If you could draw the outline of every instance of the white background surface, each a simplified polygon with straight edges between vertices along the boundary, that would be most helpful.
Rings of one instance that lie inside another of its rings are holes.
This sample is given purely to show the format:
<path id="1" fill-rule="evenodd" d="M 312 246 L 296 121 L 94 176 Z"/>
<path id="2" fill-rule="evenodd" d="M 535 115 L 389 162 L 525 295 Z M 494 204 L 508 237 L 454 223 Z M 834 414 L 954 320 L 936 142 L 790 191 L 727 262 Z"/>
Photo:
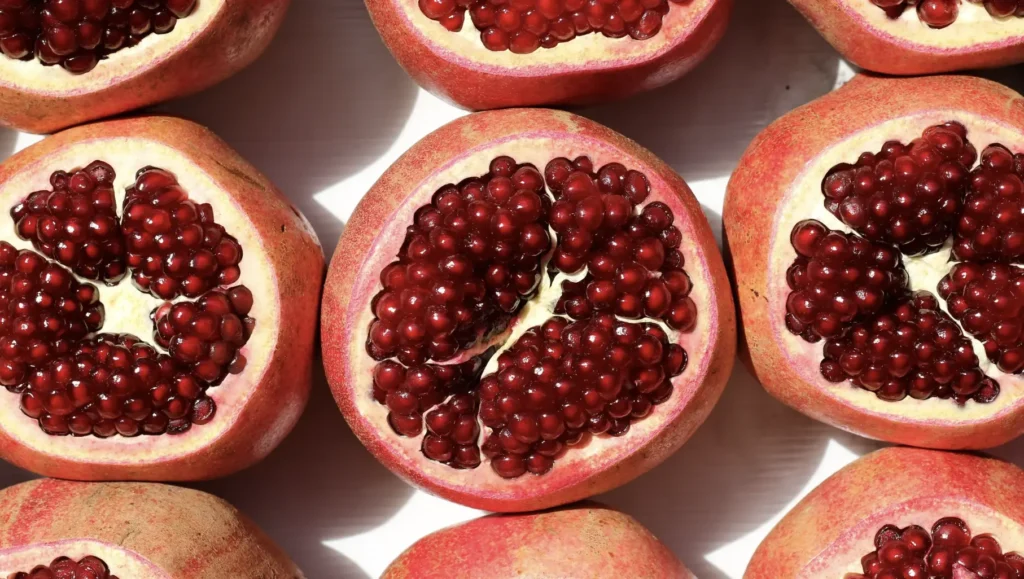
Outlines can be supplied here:
<path id="1" fill-rule="evenodd" d="M 307 214 L 330 257 L 353 207 L 384 169 L 411 144 L 440 125 L 464 113 L 419 90 L 391 58 L 370 23 L 361 0 L 296 0 L 279 37 L 258 64 L 205 93 L 160 108 L 207 124 L 262 170 Z M 741 366 L 737 366 L 723 397 L 706 423 L 680 452 L 638 480 L 598 498 L 633 515 L 652 530 L 703 579 L 738 578 L 761 538 L 797 499 L 842 465 L 880 445 L 809 420 L 770 398 Z M 830 90 L 849 75 L 849 67 L 784 0 L 738 0 L 733 21 L 722 44 L 696 71 L 673 85 L 626 101 L 577 111 L 634 138 L 671 164 L 693 187 L 715 231 L 720 231 L 722 201 L 728 176 L 749 142 L 765 125 L 787 111 Z M 251 516 L 290 553 L 311 579 L 377 577 L 393 558 L 418 538 L 443 526 L 477 516 L 476 512 L 414 490 L 375 462 L 348 430 L 318 370 L 311 403 L 294 433 L 262 464 L 226 479 L 194 485 L 227 499 Z M 0 158 L 35 141 L 36 137 L 0 130 Z M 26 480 L 32 475 L 0 464 L 0 487 Z M 998 449 L 996 453 L 1024 465 L 1024 442 Z M 1020 89 L 1024 85 L 1018 71 L 999 71 L 996 76 Z"/>

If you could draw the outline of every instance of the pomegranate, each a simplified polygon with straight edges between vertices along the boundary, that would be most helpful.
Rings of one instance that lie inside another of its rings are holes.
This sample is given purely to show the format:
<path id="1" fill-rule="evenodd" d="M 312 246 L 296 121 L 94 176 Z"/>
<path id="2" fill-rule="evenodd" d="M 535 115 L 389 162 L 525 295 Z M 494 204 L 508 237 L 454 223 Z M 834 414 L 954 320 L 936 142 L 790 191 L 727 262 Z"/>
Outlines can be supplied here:
<path id="1" fill-rule="evenodd" d="M 686 184 L 654 156 L 611 130 L 571 114 L 547 110 L 511 110 L 466 116 L 430 134 L 393 165 L 363 199 L 349 221 L 329 270 L 322 316 L 323 357 L 334 395 L 354 432 L 384 464 L 408 480 L 452 500 L 494 511 L 532 510 L 570 502 L 620 485 L 654 466 L 682 444 L 709 413 L 730 373 L 735 342 L 733 311 L 723 267 L 708 224 Z"/>
<path id="2" fill-rule="evenodd" d="M 15 485 L 0 492 L 0 572 L 0 577 L 11 579 L 103 579 L 156 578 L 220 579 L 234 577 L 301 579 L 303 575 L 287 555 L 242 514 L 219 498 L 194 490 L 149 483 L 85 483 L 43 479 Z"/>
<path id="3" fill-rule="evenodd" d="M 267 180 L 207 130 L 187 121 L 163 117 L 146 117 L 82 126 L 43 140 L 0 164 L 0 201 L 9 208 L 6 233 L 0 237 L 0 383 L 6 402 L 0 405 L 0 457 L 38 473 L 78 479 L 192 480 L 223 475 L 255 463 L 272 450 L 295 424 L 308 398 L 320 280 L 324 266 L 321 249 L 306 221 Z"/>
<path id="4" fill-rule="evenodd" d="M 781 118 L 764 131 L 749 148 L 729 184 L 723 217 L 727 246 L 731 252 L 745 336 L 753 370 L 769 392 L 808 415 L 862 435 L 910 445 L 953 449 L 993 447 L 1021 434 L 1024 404 L 1018 392 L 1024 363 L 1024 278 L 1020 271 L 1024 233 L 1017 222 L 1024 203 L 1024 155 L 1024 135 L 1018 129 L 1020 96 L 994 82 L 964 77 L 901 79 L 857 77 L 844 87 Z"/>
<path id="5" fill-rule="evenodd" d="M 234 74 L 255 60 L 268 45 L 282 21 L 290 0 L 0 0 L 0 124 L 29 132 L 46 133 L 200 91 Z"/>
<path id="6" fill-rule="evenodd" d="M 461 106 L 475 110 L 536 105 L 592 103 L 622 97 L 667 84 L 694 68 L 721 39 L 732 8 L 731 0 L 449 0 L 371 0 L 366 3 L 376 27 L 401 65 L 425 88 Z"/>
<path id="7" fill-rule="evenodd" d="M 744 575 L 745 579 L 841 577 L 845 579 L 891 579 L 914 578 L 941 579 L 1019 579 L 1024 575 L 1024 508 L 1016 495 L 1024 482 L 1024 473 L 1019 468 L 996 459 L 970 455 L 909 448 L 885 448 L 855 461 L 819 485 L 784 517 L 758 547 Z"/>
<path id="8" fill-rule="evenodd" d="M 511 579 L 515 577 L 545 577 L 601 579 L 613 579 L 621 577 L 655 577 L 667 579 L 694 579 L 692 575 L 668 548 L 632 517 L 595 503 L 585 502 L 568 507 L 536 513 L 491 515 L 436 532 L 418 541 L 396 559 L 382 575 L 382 579 L 439 579 L 451 577 L 491 577 L 495 579 Z"/>
<path id="9" fill-rule="evenodd" d="M 861 67 L 875 72 L 898 75 L 914 75 L 1003 66 L 1024 62 L 1024 2 L 1014 0 L 789 0 L 846 59 Z"/>

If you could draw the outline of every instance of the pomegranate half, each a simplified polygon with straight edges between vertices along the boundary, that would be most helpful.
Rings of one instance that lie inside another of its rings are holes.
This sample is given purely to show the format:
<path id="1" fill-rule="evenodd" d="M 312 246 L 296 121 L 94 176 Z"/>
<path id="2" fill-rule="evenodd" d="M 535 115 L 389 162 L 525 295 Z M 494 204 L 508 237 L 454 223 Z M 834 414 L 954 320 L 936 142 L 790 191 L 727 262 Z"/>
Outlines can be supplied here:
<path id="1" fill-rule="evenodd" d="M 625 577 L 669 579 L 694 579 L 694 577 L 662 542 L 630 516 L 595 503 L 585 503 L 538 513 L 491 515 L 438 531 L 419 540 L 397 558 L 383 573 L 382 579 L 436 579 L 486 577 L 497 579 L 511 579 L 519 577 L 572 579 L 614 579 Z"/>
<path id="2" fill-rule="evenodd" d="M 745 579 L 810 578 L 879 579 L 923 578 L 942 579 L 1018 579 L 1024 577 L 1024 497 L 1024 471 L 1000 460 L 971 455 L 909 448 L 886 448 L 861 458 L 827 479 L 796 505 L 775 527 L 757 549 L 744 575 Z"/>
<path id="3" fill-rule="evenodd" d="M 888 79 L 861 76 L 836 91 L 782 117 L 760 134 L 747 150 L 729 184 L 724 211 L 725 236 L 732 259 L 746 343 L 754 373 L 770 393 L 808 415 L 862 435 L 909 445 L 953 449 L 992 447 L 1017 437 L 1024 429 L 1021 373 L 1024 368 L 1024 268 L 1024 218 L 1024 136 L 1024 98 L 999 84 L 971 77 Z"/>
<path id="4" fill-rule="evenodd" d="M 47 133 L 197 92 L 224 80 L 253 62 L 269 44 L 283 20 L 289 0 L 0 0 L 0 124 L 35 133 Z"/>
<path id="5" fill-rule="evenodd" d="M 406 71 L 424 88 L 463 107 L 475 110 L 525 106 L 592 103 L 623 97 L 670 83 L 691 70 L 710 52 L 723 35 L 733 6 L 730 0 L 366 0 L 370 14 L 386 45 Z"/>
<path id="6" fill-rule="evenodd" d="M 1006 66 L 1024 61 L 1024 3 L 1012 0 L 789 0 L 846 59 L 867 70 L 894 75 L 915 75 L 981 68 Z"/>
<path id="7" fill-rule="evenodd" d="M 224 475 L 252 464 L 268 454 L 294 426 L 308 398 L 323 258 L 320 246 L 307 222 L 267 180 L 206 128 L 175 118 L 153 116 L 84 125 L 49 137 L 0 163 L 0 204 L 7 214 L 0 229 L 0 386 L 0 457 L 36 473 L 74 479 L 194 480 Z"/>
<path id="8" fill-rule="evenodd" d="M 12 579 L 225 579 L 231 577 L 261 579 L 300 579 L 303 575 L 288 556 L 245 516 L 219 498 L 194 490 L 149 483 L 85 483 L 43 479 L 15 485 L 0 492 L 0 576 Z"/>
<path id="9" fill-rule="evenodd" d="M 723 265 L 708 224 L 689 188 L 668 166 L 631 141 L 596 123 L 567 113 L 548 110 L 508 110 L 471 115 L 450 123 L 423 139 L 394 164 L 360 202 L 346 228 L 329 270 L 322 316 L 323 358 L 334 394 L 353 431 L 381 462 L 412 483 L 454 501 L 493 511 L 532 510 L 569 502 L 616 487 L 653 467 L 681 445 L 709 413 L 730 374 L 735 348 L 734 312 Z"/>

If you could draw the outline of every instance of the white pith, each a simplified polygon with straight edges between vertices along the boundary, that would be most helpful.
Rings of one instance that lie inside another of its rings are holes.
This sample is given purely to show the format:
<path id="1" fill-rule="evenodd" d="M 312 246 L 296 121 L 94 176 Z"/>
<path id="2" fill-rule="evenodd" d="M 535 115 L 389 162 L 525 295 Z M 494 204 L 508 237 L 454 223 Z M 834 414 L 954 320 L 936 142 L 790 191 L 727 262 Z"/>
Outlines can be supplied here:
<path id="1" fill-rule="evenodd" d="M 186 44 L 203 31 L 225 6 L 227 0 L 198 0 L 196 7 L 188 17 L 178 20 L 173 31 L 165 34 L 151 33 L 136 46 L 122 49 L 101 60 L 93 70 L 83 74 L 73 74 L 59 66 L 44 66 L 36 59 L 24 61 L 10 59 L 0 53 L 0 86 L 8 86 L 42 94 L 67 95 L 92 92 L 104 89 L 138 73 L 156 67 L 172 53 L 175 47 Z"/>
<path id="2" fill-rule="evenodd" d="M 19 396 L 0 388 L 0 428 L 17 443 L 44 455 L 76 459 L 79 463 L 144 465 L 158 463 L 186 455 L 211 444 L 233 425 L 270 361 L 266 353 L 274 351 L 279 324 L 278 296 L 267 254 L 250 220 L 212 177 L 181 153 L 163 144 L 143 139 L 114 138 L 83 141 L 64 147 L 37 161 L 0 185 L 0 238 L 19 248 L 32 249 L 31 242 L 17 238 L 9 209 L 31 192 L 50 188 L 49 177 L 54 170 L 73 170 L 98 159 L 111 164 L 116 172 L 115 190 L 118 195 L 118 215 L 125 188 L 134 182 L 137 170 L 150 165 L 173 172 L 193 202 L 212 204 L 216 221 L 238 240 L 243 249 L 238 285 L 246 285 L 253 294 L 255 328 L 248 342 L 240 351 L 248 360 L 245 368 L 239 375 L 230 375 L 219 385 L 206 391 L 217 404 L 216 416 L 209 424 L 194 427 L 185 434 L 129 438 L 118 436 L 104 439 L 93 437 L 51 436 L 42 431 L 35 420 L 24 416 L 19 407 Z M 115 289 L 96 283 L 107 316 L 100 332 L 130 332 L 154 345 L 150 313 L 161 301 L 135 289 L 128 275 Z"/>
<path id="3" fill-rule="evenodd" d="M 400 14 L 406 18 L 436 53 L 452 53 L 452 58 L 460 58 L 479 66 L 500 69 L 506 74 L 525 76 L 556 65 L 563 70 L 601 68 L 604 64 L 626 68 L 632 63 L 648 60 L 667 51 L 684 39 L 692 29 L 704 19 L 716 0 L 693 0 L 685 4 L 678 4 L 669 0 L 670 9 L 664 17 L 661 30 L 652 38 L 640 42 L 629 37 L 614 39 L 608 38 L 599 33 L 590 33 L 560 44 L 550 49 L 541 48 L 530 54 L 515 54 L 510 51 L 491 51 L 483 45 L 480 35 L 467 11 L 462 29 L 457 32 L 448 31 L 441 24 L 426 17 L 419 7 L 418 0 L 392 0 Z"/>
<path id="4" fill-rule="evenodd" d="M 172 579 L 170 575 L 139 554 L 124 547 L 107 542 L 85 539 L 74 539 L 20 546 L 0 549 L 0 578 L 18 572 L 28 572 L 38 565 L 49 565 L 54 559 L 64 556 L 77 561 L 87 556 L 98 557 L 106 563 L 112 575 L 116 575 L 121 579 Z"/>
<path id="5" fill-rule="evenodd" d="M 797 255 L 790 244 L 790 233 L 797 222 L 806 219 L 817 219 L 830 228 L 849 232 L 853 231 L 826 210 L 821 189 L 821 180 L 830 168 L 839 163 L 855 161 L 862 152 L 877 152 L 886 140 L 898 140 L 906 144 L 919 136 L 927 127 L 955 119 L 967 127 L 969 140 L 980 152 L 990 143 L 1001 143 L 1015 151 L 1024 150 L 1024 138 L 1019 129 L 999 124 L 989 119 L 959 110 L 946 110 L 923 113 L 884 122 L 852 135 L 823 151 L 808 164 L 780 202 L 770 254 L 767 294 L 773 334 L 787 352 L 800 353 L 793 356 L 791 368 L 808 383 L 849 404 L 882 416 L 911 421 L 929 421 L 937 419 L 953 422 L 978 420 L 994 416 L 1019 403 L 1023 383 L 1019 376 L 1005 374 L 989 361 L 980 342 L 970 337 L 983 371 L 999 382 L 1001 392 L 994 402 L 981 404 L 969 400 L 963 407 L 939 398 L 919 400 L 908 397 L 896 403 L 879 400 L 872 392 L 845 383 L 833 384 L 822 378 L 819 368 L 824 340 L 812 345 L 792 333 L 784 326 L 785 301 L 790 292 L 784 274 Z M 938 295 L 937 283 L 953 266 L 948 260 L 951 243 L 941 251 L 924 257 L 902 257 L 914 290 L 927 290 L 937 297 L 942 308 L 946 309 L 945 301 Z"/>
<path id="6" fill-rule="evenodd" d="M 970 502 L 961 497 L 937 496 L 929 499 L 914 499 L 912 503 L 906 502 L 889 505 L 873 513 L 845 531 L 803 568 L 796 579 L 817 579 L 826 578 L 843 579 L 847 573 L 863 573 L 861 558 L 875 550 L 874 537 L 883 525 L 892 524 L 900 528 L 915 525 L 922 527 L 930 533 L 935 522 L 946 516 L 955 516 L 964 520 L 973 536 L 990 533 L 997 539 L 1004 553 L 1013 551 L 1024 552 L 1024 528 L 1021 521 L 1014 520 L 987 506 Z"/>
<path id="7" fill-rule="evenodd" d="M 868 26 L 882 33 L 911 41 L 918 45 L 944 50 L 952 50 L 975 47 L 980 44 L 995 43 L 1015 43 L 1024 39 L 1024 19 L 1013 16 L 1005 18 L 993 18 L 980 2 L 976 4 L 968 0 L 960 0 L 958 18 L 950 25 L 941 29 L 933 29 L 920 20 L 915 7 L 909 7 L 896 19 L 889 18 L 884 11 L 867 0 L 838 0 L 864 20 Z"/>
<path id="8" fill-rule="evenodd" d="M 664 423 L 654 417 L 660 413 L 674 413 L 691 398 L 706 370 L 717 314 L 709 289 L 712 285 L 704 258 L 695 250 L 693 224 L 675 208 L 674 226 L 681 228 L 683 239 L 680 249 L 685 259 L 685 269 L 693 282 L 691 297 L 697 306 L 698 315 L 697 326 L 690 334 L 679 334 L 662 325 L 669 334 L 670 341 L 680 344 L 687 352 L 689 362 L 683 373 L 672 381 L 675 389 L 671 398 L 654 409 L 652 416 L 633 423 L 628 433 L 622 437 L 594 436 L 586 444 L 575 447 L 556 459 L 552 471 L 539 478 L 528 475 L 514 479 L 502 479 L 486 464 L 471 470 L 455 470 L 445 464 L 426 459 L 421 450 L 422 436 L 410 438 L 397 435 L 387 423 L 388 408 L 372 398 L 372 368 L 375 363 L 365 352 L 366 334 L 373 317 L 368 300 L 382 288 L 377 281 L 364 295 L 352 299 L 349 319 L 353 320 L 349 356 L 354 361 L 350 384 L 359 414 L 375 426 L 389 445 L 402 455 L 402 460 L 424 476 L 447 485 L 480 488 L 497 488 L 496 492 L 522 496 L 521 488 L 529 487 L 532 492 L 543 493 L 548 485 L 558 486 L 560 476 L 582 468 L 592 472 L 614 463 L 619 453 L 650 438 Z M 668 191 L 668 185 L 643 167 L 629 165 L 629 156 L 605 143 L 576 136 L 562 138 L 524 134 L 500 143 L 488 143 L 465 153 L 418 184 L 399 208 L 386 219 L 367 260 L 354 275 L 358 279 L 378 279 L 380 270 L 395 257 L 416 209 L 428 202 L 433 192 L 448 183 L 457 183 L 467 177 L 487 174 L 490 160 L 500 155 L 510 155 L 519 163 L 531 163 L 542 170 L 549 161 L 560 156 L 572 158 L 582 154 L 590 157 L 596 168 L 610 162 L 620 162 L 646 173 L 651 182 L 652 195 L 647 202 L 659 200 L 658 191 Z M 527 330 L 552 316 L 563 278 L 579 279 L 585 275 L 585 271 L 569 276 L 558 274 L 554 285 L 544 278 L 540 291 L 517 317 L 511 336 L 503 344 L 507 349 Z M 487 371 L 494 370 L 496 354 L 488 364 Z M 489 431 L 481 426 L 480 443 Z M 628 320 L 637 324 L 645 320 Z"/>

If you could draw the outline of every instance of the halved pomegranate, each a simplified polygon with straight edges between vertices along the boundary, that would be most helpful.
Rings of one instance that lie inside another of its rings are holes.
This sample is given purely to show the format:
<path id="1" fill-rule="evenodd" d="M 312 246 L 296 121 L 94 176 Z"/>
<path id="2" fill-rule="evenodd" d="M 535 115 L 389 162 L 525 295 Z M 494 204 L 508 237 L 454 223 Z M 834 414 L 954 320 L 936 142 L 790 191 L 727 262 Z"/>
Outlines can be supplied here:
<path id="1" fill-rule="evenodd" d="M 0 124 L 29 132 L 46 133 L 200 91 L 227 78 L 255 60 L 270 42 L 283 19 L 290 0 L 0 0 Z"/>
<path id="2" fill-rule="evenodd" d="M 845 58 L 865 69 L 886 74 L 910 75 L 1004 66 L 1024 61 L 1024 2 L 1011 0 L 789 0 Z"/>
<path id="3" fill-rule="evenodd" d="M 786 115 L 767 128 L 749 148 L 729 184 L 724 213 L 725 234 L 732 257 L 745 336 L 754 372 L 770 393 L 812 417 L 867 436 L 910 445 L 952 449 L 993 447 L 1024 432 L 1024 382 L 1020 379 L 1024 366 L 1024 156 L 1012 151 L 1024 151 L 1024 98 L 993 82 L 967 77 L 892 79 L 857 77 L 844 87 Z"/>
<path id="4" fill-rule="evenodd" d="M 667 84 L 694 68 L 722 38 L 731 10 L 731 0 L 367 0 L 370 15 L 389 49 L 412 77 L 425 88 L 461 106 L 475 110 L 522 106 L 590 103 L 619 98 Z"/>
<path id="5" fill-rule="evenodd" d="M 632 517 L 599 504 L 585 502 L 567 507 L 537 513 L 491 515 L 438 531 L 419 540 L 397 558 L 383 573 L 382 579 L 442 579 L 452 577 L 488 577 L 496 579 L 511 579 L 515 577 L 613 579 L 624 577 L 646 577 L 664 579 L 690 579 L 694 577 L 664 544 Z"/>
<path id="6" fill-rule="evenodd" d="M 807 579 L 827 577 L 850 579 L 1024 579 L 1024 510 L 1021 491 L 1024 486 L 1024 471 L 1000 460 L 971 455 L 907 448 L 887 448 L 870 454 L 845 467 L 813 490 L 778 523 L 757 549 L 744 575 L 744 579 Z"/>
<path id="7" fill-rule="evenodd" d="M 0 386 L 0 457 L 38 473 L 76 479 L 190 480 L 224 475 L 254 463 L 271 451 L 295 424 L 308 398 L 323 255 L 309 224 L 266 179 L 204 127 L 169 117 L 145 117 L 82 126 L 48 138 L 0 163 L 0 205 L 8 208 L 0 236 Z"/>
<path id="8" fill-rule="evenodd" d="M 323 358 L 334 394 L 353 431 L 384 464 L 408 480 L 452 500 L 495 511 L 528 510 L 570 502 L 617 486 L 648 470 L 680 446 L 709 413 L 730 373 L 735 347 L 734 312 L 721 260 L 705 217 L 685 183 L 661 161 L 631 141 L 584 118 L 549 110 L 511 110 L 466 116 L 427 136 L 396 162 L 363 199 L 347 225 L 329 271 L 322 317 Z"/>
<path id="9" fill-rule="evenodd" d="M 11 579 L 117 579 L 147 578 L 158 579 L 224 579 L 230 577 L 271 577 L 283 579 L 301 579 L 303 575 L 290 558 L 247 518 L 224 500 L 202 492 L 166 485 L 143 483 L 82 483 L 43 479 L 15 485 L 0 492 L 0 577 Z"/>

